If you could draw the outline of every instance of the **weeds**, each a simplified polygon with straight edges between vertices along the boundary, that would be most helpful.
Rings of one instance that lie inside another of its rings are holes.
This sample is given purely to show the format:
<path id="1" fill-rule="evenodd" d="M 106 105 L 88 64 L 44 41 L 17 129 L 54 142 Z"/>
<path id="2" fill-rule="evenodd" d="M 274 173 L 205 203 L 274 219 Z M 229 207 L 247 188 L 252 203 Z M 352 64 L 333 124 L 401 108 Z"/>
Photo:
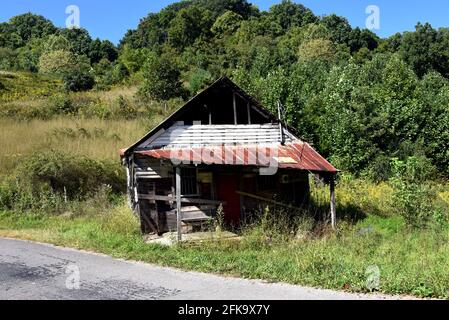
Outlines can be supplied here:
<path id="1" fill-rule="evenodd" d="M 95 197 L 102 192 L 110 196 L 104 202 L 112 202 L 114 194 L 122 193 L 125 184 L 122 171 L 118 164 L 107 162 L 102 162 L 82 157 L 80 158 L 53 152 L 47 153 L 38 153 L 24 159 L 23 163 L 18 166 L 12 174 L 5 178 L 0 187 L 0 203 L 3 209 L 14 210 L 19 212 L 31 210 L 59 213 L 67 208 L 67 200 L 74 201 L 90 198 L 95 201 Z M 101 205 L 102 201 L 96 201 L 96 206 Z"/>
<path id="2" fill-rule="evenodd" d="M 449 298 L 447 294 L 449 287 L 447 266 L 449 262 L 447 235 L 448 228 L 439 231 L 431 230 L 409 230 L 400 216 L 387 217 L 371 216 L 353 225 L 345 224 L 338 235 L 331 232 L 317 238 L 309 221 L 297 224 L 296 230 L 307 230 L 308 236 L 299 240 L 287 229 L 283 240 L 279 237 L 270 237 L 275 229 L 277 233 L 285 227 L 260 222 L 246 228 L 241 241 L 209 241 L 191 245 L 187 244 L 166 248 L 156 245 L 145 244 L 139 233 L 138 221 L 121 198 L 114 206 L 102 208 L 98 206 L 94 212 L 69 216 L 54 216 L 39 214 L 19 215 L 7 212 L 0 213 L 0 235 L 19 237 L 101 252 L 118 257 L 206 272 L 219 273 L 249 278 L 277 281 L 357 292 L 369 292 L 373 290 L 393 294 L 410 294 L 422 297 Z M 371 287 L 367 273 L 375 266 L 379 271 L 379 286 Z M 84 207 L 93 207 L 89 202 L 78 205 Z M 370 227 L 371 232 L 359 232 Z"/>

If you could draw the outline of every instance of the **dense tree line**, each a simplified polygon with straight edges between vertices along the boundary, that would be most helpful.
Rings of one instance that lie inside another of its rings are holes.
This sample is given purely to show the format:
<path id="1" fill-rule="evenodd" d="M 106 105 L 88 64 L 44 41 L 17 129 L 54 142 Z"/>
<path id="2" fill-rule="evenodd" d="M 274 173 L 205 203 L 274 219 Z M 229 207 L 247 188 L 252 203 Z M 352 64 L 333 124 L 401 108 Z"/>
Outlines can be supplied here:
<path id="1" fill-rule="evenodd" d="M 92 39 L 87 30 L 79 28 L 67 29 L 56 28 L 53 23 L 42 16 L 27 13 L 11 18 L 9 22 L 0 23 L 0 68 L 10 70 L 22 70 L 54 74 L 61 77 L 64 81 L 66 89 L 72 91 L 91 89 L 95 82 L 95 77 L 101 83 L 101 77 L 106 72 L 113 72 L 114 64 L 118 57 L 118 50 L 114 44 L 107 40 Z M 101 71 L 96 73 L 94 69 Z M 93 69 L 96 65 L 100 67 Z"/>
<path id="2" fill-rule="evenodd" d="M 228 75 L 271 109 L 280 101 L 284 107 L 284 118 L 325 155 L 331 158 L 339 168 L 378 179 L 387 179 L 391 174 L 391 158 L 405 159 L 414 155 L 430 170 L 435 169 L 447 176 L 449 172 L 449 28 L 434 29 L 430 24 L 417 23 L 415 32 L 399 33 L 383 40 L 367 29 L 353 28 L 345 18 L 335 15 L 319 17 L 303 5 L 284 0 L 263 12 L 245 0 L 191 0 L 175 3 L 142 19 L 135 30 L 128 30 L 116 49 L 109 41 L 92 40 L 87 31 L 80 29 L 57 29 L 45 18 L 29 14 L 15 17 L 7 23 L 0 24 L 0 66 L 43 72 L 62 72 L 65 77 L 70 73 L 62 70 L 81 70 L 80 75 L 94 74 L 96 84 L 105 86 L 126 81 L 136 83 L 140 86 L 139 94 L 150 99 L 159 100 L 191 96 L 222 75 Z"/>

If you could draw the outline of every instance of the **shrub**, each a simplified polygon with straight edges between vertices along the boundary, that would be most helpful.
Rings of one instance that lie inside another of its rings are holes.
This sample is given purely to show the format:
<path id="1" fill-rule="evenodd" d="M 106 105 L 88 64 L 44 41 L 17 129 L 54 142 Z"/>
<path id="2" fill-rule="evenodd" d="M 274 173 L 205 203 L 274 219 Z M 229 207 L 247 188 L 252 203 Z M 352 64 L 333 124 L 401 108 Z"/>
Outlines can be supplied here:
<path id="1" fill-rule="evenodd" d="M 266 206 L 261 215 L 255 216 L 251 219 L 246 221 L 246 223 L 243 227 L 244 240 L 244 244 L 249 247 L 256 248 L 261 248 L 275 244 L 287 244 L 293 241 L 302 241 L 310 238 L 316 225 L 316 221 L 311 216 L 307 210 L 291 209 L 275 206 Z"/>
<path id="2" fill-rule="evenodd" d="M 189 82 L 189 89 L 191 94 L 194 95 L 200 91 L 207 85 L 212 82 L 212 75 L 207 71 L 203 69 L 197 69 L 191 74 Z"/>
<path id="3" fill-rule="evenodd" d="M 430 160 L 424 156 L 410 156 L 404 161 L 398 161 L 397 159 L 393 159 L 393 172 L 397 177 L 399 176 L 403 179 L 411 182 L 422 183 L 428 180 L 430 180 L 436 176 L 436 168 L 432 164 Z"/>
<path id="4" fill-rule="evenodd" d="M 138 111 L 133 102 L 128 100 L 124 96 L 120 95 L 116 100 L 114 106 L 116 110 L 115 110 L 114 115 L 120 118 L 131 119 L 133 119 L 137 117 Z"/>
<path id="5" fill-rule="evenodd" d="M 393 177 L 389 180 L 396 189 L 393 195 L 393 207 L 397 213 L 403 217 L 408 226 L 418 228 L 427 226 L 433 216 L 438 216 L 437 209 L 433 204 L 436 197 L 435 191 L 423 183 L 433 174 L 434 170 L 426 158 L 413 156 L 404 161 L 393 159 L 392 163 Z"/>
<path id="6" fill-rule="evenodd" d="M 63 50 L 54 50 L 56 51 L 51 51 L 43 53 L 40 58 L 39 63 L 39 71 L 42 73 L 53 74 L 60 75 L 71 69 L 76 63 L 76 57 L 72 52 Z"/>
<path id="7" fill-rule="evenodd" d="M 14 69 L 15 64 L 17 60 L 17 53 L 13 50 L 9 48 L 1 47 L 0 48 L 0 69 L 3 70 L 10 70 Z"/>
<path id="8" fill-rule="evenodd" d="M 4 179 L 0 186 L 0 208 L 9 209 L 16 209 L 22 211 L 30 209 L 45 209 L 49 211 L 57 211 L 64 201 L 81 200 L 94 197 L 101 190 L 108 190 L 109 199 L 113 201 L 114 195 L 122 193 L 125 185 L 124 176 L 119 165 L 111 162 L 93 160 L 85 157 L 77 157 L 70 155 L 54 152 L 37 153 L 21 160 L 22 162 L 11 175 Z"/>
<path id="9" fill-rule="evenodd" d="M 95 83 L 94 77 L 86 70 L 83 70 L 79 68 L 76 68 L 69 71 L 65 72 L 62 77 L 64 85 L 64 89 L 67 91 L 74 91 L 72 92 L 84 91 L 92 89 Z"/>
<path id="10" fill-rule="evenodd" d="M 379 182 L 386 181 L 390 178 L 392 173 L 391 162 L 391 158 L 383 155 L 380 155 L 375 158 L 369 166 L 368 171 L 367 169 L 366 175 L 372 180 L 376 182 Z"/>
<path id="11" fill-rule="evenodd" d="M 44 184 L 49 185 L 54 192 L 62 193 L 65 187 L 68 196 L 73 198 L 86 196 L 96 191 L 103 185 L 110 185 L 113 192 L 117 193 L 123 191 L 123 176 L 119 166 L 110 162 L 103 162 L 83 157 L 79 157 L 53 152 L 46 153 L 38 153 L 31 156 L 18 168 L 19 175 L 26 178 L 27 182 L 33 185 Z"/>
<path id="12" fill-rule="evenodd" d="M 432 202 L 435 198 L 435 193 L 428 187 L 418 183 L 406 182 L 397 178 L 394 183 L 396 190 L 393 196 L 393 207 L 397 213 L 403 217 L 408 226 L 416 228 L 419 228 L 427 226 L 435 210 L 432 205 Z"/>
<path id="13" fill-rule="evenodd" d="M 78 108 L 74 105 L 70 97 L 65 94 L 60 94 L 54 96 L 49 99 L 50 105 L 50 112 L 53 114 L 65 114 L 69 115 L 72 114 L 76 114 Z"/>

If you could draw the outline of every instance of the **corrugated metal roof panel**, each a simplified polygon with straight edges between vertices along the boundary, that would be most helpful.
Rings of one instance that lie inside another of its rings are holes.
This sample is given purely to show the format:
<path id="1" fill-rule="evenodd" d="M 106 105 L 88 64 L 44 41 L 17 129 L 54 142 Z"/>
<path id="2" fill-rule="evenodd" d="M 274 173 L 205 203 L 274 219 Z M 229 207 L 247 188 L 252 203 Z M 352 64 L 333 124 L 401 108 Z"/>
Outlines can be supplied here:
<path id="1" fill-rule="evenodd" d="M 168 148 L 139 151 L 135 153 L 158 159 L 170 160 L 174 163 L 190 163 L 210 165 L 242 165 L 262 167 L 267 167 L 275 165 L 280 168 L 286 168 L 302 170 L 306 170 L 314 172 L 324 172 L 335 173 L 339 171 L 334 167 L 307 143 L 298 140 L 291 143 L 282 144 L 254 145 L 229 145 L 179 148 Z"/>

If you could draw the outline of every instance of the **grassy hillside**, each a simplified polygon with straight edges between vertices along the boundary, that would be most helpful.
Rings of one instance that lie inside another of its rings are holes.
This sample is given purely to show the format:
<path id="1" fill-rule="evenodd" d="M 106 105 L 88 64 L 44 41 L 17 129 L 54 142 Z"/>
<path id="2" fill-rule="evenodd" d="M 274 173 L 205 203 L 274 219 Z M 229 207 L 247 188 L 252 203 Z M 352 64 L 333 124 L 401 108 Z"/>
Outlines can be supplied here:
<path id="1" fill-rule="evenodd" d="M 58 78 L 29 72 L 18 72 L 0 71 L 0 106 L 3 107 L 5 103 L 24 101 L 30 102 L 51 96 L 61 91 L 61 82 Z"/>
<path id="2" fill-rule="evenodd" d="M 25 122 L 13 119 L 0 118 L 0 148 L 2 152 L 0 156 L 0 175 L 8 173 L 19 163 L 29 155 L 50 150 L 101 160 L 110 160 L 119 163 L 118 149 L 128 146 L 139 139 L 146 131 L 145 126 L 141 120 L 109 120 L 60 117 L 50 120 L 31 120 Z"/>

